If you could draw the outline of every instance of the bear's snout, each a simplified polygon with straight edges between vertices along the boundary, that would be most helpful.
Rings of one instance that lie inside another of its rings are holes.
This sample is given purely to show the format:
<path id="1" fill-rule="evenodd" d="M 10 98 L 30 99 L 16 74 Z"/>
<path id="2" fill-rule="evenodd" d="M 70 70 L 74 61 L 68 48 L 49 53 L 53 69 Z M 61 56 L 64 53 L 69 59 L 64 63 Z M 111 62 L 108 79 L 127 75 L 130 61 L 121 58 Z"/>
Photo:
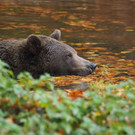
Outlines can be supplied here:
<path id="1" fill-rule="evenodd" d="M 76 54 L 73 55 L 72 63 L 73 63 L 75 64 L 71 66 L 71 70 L 73 66 L 74 67 L 76 68 L 73 68 L 73 74 L 76 75 L 85 76 L 91 74 L 96 70 L 94 69 L 98 66 L 96 64 L 89 61 L 81 57 Z"/>
<path id="2" fill-rule="evenodd" d="M 88 66 L 90 73 L 90 74 L 94 72 L 94 71 L 97 66 L 95 63 L 90 63 Z"/>

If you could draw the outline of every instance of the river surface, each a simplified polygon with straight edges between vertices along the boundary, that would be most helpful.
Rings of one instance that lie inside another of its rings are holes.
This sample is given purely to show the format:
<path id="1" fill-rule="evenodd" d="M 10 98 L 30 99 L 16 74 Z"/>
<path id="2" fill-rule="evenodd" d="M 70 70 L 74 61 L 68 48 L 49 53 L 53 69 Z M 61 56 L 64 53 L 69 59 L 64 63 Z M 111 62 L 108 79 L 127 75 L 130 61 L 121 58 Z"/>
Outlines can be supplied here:
<path id="1" fill-rule="evenodd" d="M 120 81 L 125 79 L 122 78 L 118 80 L 117 77 L 123 77 L 128 78 L 135 79 L 135 0 L 0 0 L 0 40 L 7 39 L 15 39 L 26 38 L 28 35 L 33 33 L 49 35 L 54 29 L 60 29 L 62 32 L 62 41 L 72 46 L 78 51 L 79 55 L 99 65 L 99 68 L 95 74 L 88 77 L 96 80 L 102 76 L 102 80 L 116 80 Z M 83 79 L 88 81 L 88 78 Z"/>

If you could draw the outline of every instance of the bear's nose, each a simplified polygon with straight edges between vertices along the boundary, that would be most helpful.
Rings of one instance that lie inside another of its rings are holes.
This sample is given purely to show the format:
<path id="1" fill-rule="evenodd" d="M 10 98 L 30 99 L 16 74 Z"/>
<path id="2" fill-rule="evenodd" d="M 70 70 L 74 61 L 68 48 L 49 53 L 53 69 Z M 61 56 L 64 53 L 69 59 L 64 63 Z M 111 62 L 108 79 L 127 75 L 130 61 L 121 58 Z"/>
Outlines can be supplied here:
<path id="1" fill-rule="evenodd" d="M 97 66 L 95 63 L 90 63 L 89 65 L 89 69 L 92 74 Z"/>

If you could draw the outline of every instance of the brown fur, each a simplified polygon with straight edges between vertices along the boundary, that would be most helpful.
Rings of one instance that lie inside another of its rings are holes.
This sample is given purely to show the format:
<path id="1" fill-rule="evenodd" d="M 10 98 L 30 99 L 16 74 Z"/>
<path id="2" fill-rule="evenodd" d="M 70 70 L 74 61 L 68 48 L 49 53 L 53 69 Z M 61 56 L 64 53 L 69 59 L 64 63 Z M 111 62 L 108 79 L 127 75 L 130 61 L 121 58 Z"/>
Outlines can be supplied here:
<path id="1" fill-rule="evenodd" d="M 45 73 L 46 72 L 51 74 L 52 75 L 86 75 L 91 74 L 94 70 L 96 66 L 96 64 L 90 62 L 78 56 L 76 51 L 73 48 L 66 44 L 59 41 L 61 38 L 61 33 L 59 30 L 55 30 L 50 36 L 38 35 L 30 35 L 27 39 L 21 40 L 8 40 L 0 41 L 0 59 L 1 59 L 9 64 L 15 75 L 16 76 L 21 72 L 26 71 L 30 72 L 35 78 L 39 77 L 40 75 Z"/>

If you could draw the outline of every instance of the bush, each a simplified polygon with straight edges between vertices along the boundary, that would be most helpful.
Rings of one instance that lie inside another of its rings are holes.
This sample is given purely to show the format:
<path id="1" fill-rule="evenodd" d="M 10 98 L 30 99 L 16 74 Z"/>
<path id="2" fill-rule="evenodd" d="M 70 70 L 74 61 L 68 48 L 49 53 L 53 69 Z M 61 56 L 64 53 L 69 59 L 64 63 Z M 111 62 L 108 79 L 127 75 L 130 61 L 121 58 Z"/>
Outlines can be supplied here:
<path id="1" fill-rule="evenodd" d="M 96 83 L 91 85 L 91 89 L 84 93 L 83 98 L 78 98 L 74 100 L 70 100 L 67 96 L 65 92 L 61 90 L 55 90 L 54 86 L 51 82 L 52 78 L 47 74 L 41 76 L 38 80 L 33 78 L 29 73 L 22 73 L 19 75 L 17 80 L 15 80 L 12 71 L 8 70 L 8 65 L 0 61 L 0 135 L 61 135 L 59 134 L 68 135 L 125 135 L 131 135 L 135 134 L 135 100 L 134 96 L 135 92 L 135 83 L 131 80 L 122 83 L 117 85 L 113 85 L 109 84 L 105 90 L 97 89 Z"/>

